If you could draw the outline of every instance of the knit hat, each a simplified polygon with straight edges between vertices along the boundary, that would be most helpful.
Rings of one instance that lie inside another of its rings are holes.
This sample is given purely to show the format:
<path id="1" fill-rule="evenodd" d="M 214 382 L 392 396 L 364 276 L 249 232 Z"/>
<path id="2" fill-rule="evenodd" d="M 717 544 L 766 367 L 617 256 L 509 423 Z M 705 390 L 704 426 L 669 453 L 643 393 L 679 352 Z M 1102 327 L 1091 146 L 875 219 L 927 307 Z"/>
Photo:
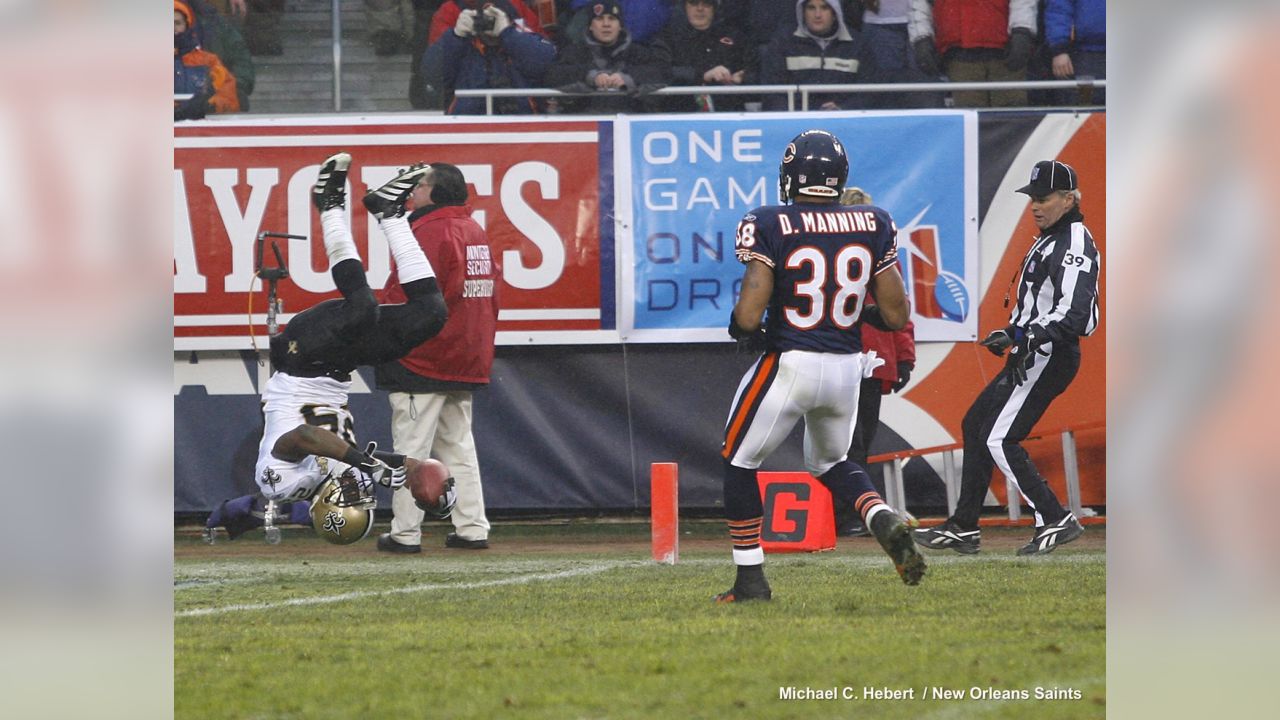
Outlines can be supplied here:
<path id="1" fill-rule="evenodd" d="M 196 22 L 195 14 L 187 3 L 175 0 L 174 5 L 174 12 L 181 12 L 185 17 L 187 26 L 189 29 L 194 27 Z"/>
<path id="2" fill-rule="evenodd" d="M 623 18 L 622 13 L 621 4 L 615 0 L 608 2 L 600 2 L 594 3 L 591 7 L 591 19 L 607 14 L 615 16 L 621 23 Z"/>

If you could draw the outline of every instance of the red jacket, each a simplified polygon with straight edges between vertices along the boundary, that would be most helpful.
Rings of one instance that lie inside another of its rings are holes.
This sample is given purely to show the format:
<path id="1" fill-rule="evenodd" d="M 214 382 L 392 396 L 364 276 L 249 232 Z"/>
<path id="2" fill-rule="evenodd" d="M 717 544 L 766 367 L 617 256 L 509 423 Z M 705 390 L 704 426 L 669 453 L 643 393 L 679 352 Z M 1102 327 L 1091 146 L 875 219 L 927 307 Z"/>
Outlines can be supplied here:
<path id="1" fill-rule="evenodd" d="M 862 324 L 861 336 L 864 352 L 875 351 L 878 358 L 885 359 L 885 364 L 878 367 L 873 371 L 872 377 L 882 380 L 882 394 L 891 393 L 892 385 L 898 381 L 897 365 L 901 362 L 909 362 L 914 368 L 915 358 L 914 325 L 910 321 L 900 330 L 889 332 L 879 330 L 866 323 Z"/>
<path id="2" fill-rule="evenodd" d="M 935 40 L 940 56 L 953 47 L 970 49 L 975 48 L 1004 48 L 1008 42 L 1009 30 L 1010 0 L 937 0 L 933 7 Z"/>
<path id="3" fill-rule="evenodd" d="M 439 334 L 415 348 L 398 362 L 413 373 L 433 379 L 469 383 L 488 383 L 493 360 L 498 304 L 497 292 L 501 274 L 497 255 L 493 253 L 484 230 L 470 217 L 472 211 L 469 205 L 440 207 L 412 221 L 411 229 L 433 267 L 449 313 L 447 322 Z M 398 270 L 394 270 L 380 299 L 383 303 L 402 303 L 406 298 L 399 281 Z"/>

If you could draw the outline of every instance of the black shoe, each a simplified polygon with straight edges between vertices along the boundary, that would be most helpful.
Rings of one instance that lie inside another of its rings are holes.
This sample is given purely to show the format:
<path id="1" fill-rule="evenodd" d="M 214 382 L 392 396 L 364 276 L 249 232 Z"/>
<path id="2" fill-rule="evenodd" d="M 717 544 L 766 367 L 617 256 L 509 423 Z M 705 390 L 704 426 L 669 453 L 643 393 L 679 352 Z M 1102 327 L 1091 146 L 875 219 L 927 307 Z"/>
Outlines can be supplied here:
<path id="1" fill-rule="evenodd" d="M 1073 513 L 1069 513 L 1059 521 L 1036 529 L 1032 539 L 1028 544 L 1018 549 L 1017 555 L 1024 556 L 1050 553 L 1059 546 L 1070 542 L 1080 537 L 1084 533 L 1084 529 Z"/>
<path id="2" fill-rule="evenodd" d="M 421 549 L 420 545 L 408 545 L 397 542 L 392 539 L 389 533 L 378 535 L 376 545 L 378 550 L 392 553 L 403 554 L 414 554 L 421 553 Z"/>
<path id="3" fill-rule="evenodd" d="M 329 157 L 322 163 L 318 178 L 312 190 L 312 199 L 318 210 L 322 212 L 332 209 L 345 207 L 345 187 L 348 170 L 351 162 L 351 155 L 345 152 L 340 152 Z"/>
<path id="4" fill-rule="evenodd" d="M 922 528 L 914 530 L 915 539 L 920 546 L 930 550 L 941 549 L 951 549 L 962 554 L 977 554 L 980 550 L 980 530 L 964 531 L 948 519 L 944 524 L 928 528 Z"/>
<path id="5" fill-rule="evenodd" d="M 489 546 L 487 539 L 482 539 L 472 540 L 463 538 L 454 533 L 448 533 L 445 539 L 445 546 L 449 548 L 462 549 L 487 549 Z"/>
<path id="6" fill-rule="evenodd" d="M 228 500 L 224 500 L 206 520 L 206 525 L 202 532 L 203 540 L 210 545 L 215 543 L 217 535 L 217 528 L 222 527 L 226 532 L 229 540 L 235 540 L 246 532 L 263 525 L 261 513 L 255 516 L 252 511 L 248 514 L 237 517 L 228 518 L 227 509 Z"/>
<path id="7" fill-rule="evenodd" d="M 751 575 L 745 575 L 740 568 L 733 587 L 726 591 L 713 596 L 712 600 L 716 603 L 730 603 L 752 601 L 771 601 L 771 588 L 763 574 L 762 570 Z"/>
<path id="8" fill-rule="evenodd" d="M 914 586 L 918 584 L 926 572 L 927 566 L 923 557 L 917 549 L 911 528 L 894 511 L 879 511 L 870 521 L 872 533 L 894 563 L 896 570 L 905 584 Z"/>
<path id="9" fill-rule="evenodd" d="M 404 214 L 406 200 L 419 183 L 430 171 L 430 165 L 420 164 L 400 171 L 396 177 L 379 188 L 365 195 L 363 201 L 367 210 L 379 219 L 399 217 Z"/>
<path id="10" fill-rule="evenodd" d="M 373 34 L 370 40 L 376 55 L 381 56 L 391 56 L 399 53 L 402 45 L 402 40 L 399 34 L 390 30 L 381 30 Z"/>

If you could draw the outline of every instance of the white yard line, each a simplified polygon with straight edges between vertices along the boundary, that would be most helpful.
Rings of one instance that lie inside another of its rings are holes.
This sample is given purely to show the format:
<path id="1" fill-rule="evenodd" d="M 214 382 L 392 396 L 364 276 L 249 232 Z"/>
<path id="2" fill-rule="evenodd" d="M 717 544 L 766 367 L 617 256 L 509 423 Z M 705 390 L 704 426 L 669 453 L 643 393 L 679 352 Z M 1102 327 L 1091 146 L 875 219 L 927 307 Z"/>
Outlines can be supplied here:
<path id="1" fill-rule="evenodd" d="M 467 590 L 499 586 L 520 585 L 536 582 L 557 580 L 596 574 L 620 567 L 638 564 L 633 561 L 604 562 L 556 572 L 527 574 L 491 580 L 459 583 L 428 583 L 377 591 L 361 591 L 325 596 L 298 598 L 283 601 L 206 607 L 174 612 L 175 618 L 208 616 L 242 611 L 269 610 L 297 606 L 308 606 L 395 595 L 446 590 Z"/>

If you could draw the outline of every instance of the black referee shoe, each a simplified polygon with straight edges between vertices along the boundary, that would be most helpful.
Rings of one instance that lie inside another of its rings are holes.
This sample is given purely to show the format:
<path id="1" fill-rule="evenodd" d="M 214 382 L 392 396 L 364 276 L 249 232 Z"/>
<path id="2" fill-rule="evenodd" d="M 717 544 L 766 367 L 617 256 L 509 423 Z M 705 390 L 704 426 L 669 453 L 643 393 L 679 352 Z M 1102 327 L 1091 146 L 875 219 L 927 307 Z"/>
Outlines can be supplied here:
<path id="1" fill-rule="evenodd" d="M 393 540 L 389 533 L 378 535 L 376 545 L 378 550 L 398 554 L 416 554 L 421 553 L 421 545 L 406 545 Z"/>
<path id="2" fill-rule="evenodd" d="M 915 539 L 920 546 L 930 550 L 951 549 L 962 554 L 977 554 L 980 550 L 980 530 L 963 530 L 949 519 L 944 524 L 928 528 L 921 528 L 914 530 Z"/>
<path id="3" fill-rule="evenodd" d="M 449 548 L 462 549 L 487 549 L 489 546 L 487 539 L 475 539 L 475 540 L 463 538 L 454 533 L 448 533 L 445 539 L 445 546 Z"/>
<path id="4" fill-rule="evenodd" d="M 1073 541 L 1084 533 L 1084 529 L 1072 512 L 1068 514 L 1056 523 L 1037 528 L 1031 541 L 1026 545 L 1018 549 L 1017 555 L 1023 556 L 1049 554 L 1060 545 Z"/>

